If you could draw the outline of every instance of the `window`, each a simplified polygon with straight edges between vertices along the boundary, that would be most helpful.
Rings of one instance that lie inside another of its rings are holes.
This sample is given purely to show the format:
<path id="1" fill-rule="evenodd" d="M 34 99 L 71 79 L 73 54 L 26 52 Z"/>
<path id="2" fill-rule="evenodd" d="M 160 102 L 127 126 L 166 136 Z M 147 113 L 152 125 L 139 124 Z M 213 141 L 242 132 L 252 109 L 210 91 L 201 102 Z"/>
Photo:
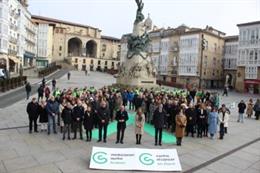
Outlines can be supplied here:
<path id="1" fill-rule="evenodd" d="M 109 62 L 105 61 L 105 65 L 109 64 L 107 63 Z"/>
<path id="2" fill-rule="evenodd" d="M 98 62 L 98 65 L 102 64 L 101 63 L 100 59 Z"/>
<path id="3" fill-rule="evenodd" d="M 75 58 L 75 63 L 78 63 L 78 58 Z"/>
<path id="4" fill-rule="evenodd" d="M 59 54 L 60 58 L 62 55 L 60 52 Z"/>
<path id="5" fill-rule="evenodd" d="M 62 46 L 61 47 L 60 45 L 59 50 L 62 51 Z"/>
<path id="6" fill-rule="evenodd" d="M 83 59 L 83 64 L 87 63 L 86 62 L 86 59 Z"/>

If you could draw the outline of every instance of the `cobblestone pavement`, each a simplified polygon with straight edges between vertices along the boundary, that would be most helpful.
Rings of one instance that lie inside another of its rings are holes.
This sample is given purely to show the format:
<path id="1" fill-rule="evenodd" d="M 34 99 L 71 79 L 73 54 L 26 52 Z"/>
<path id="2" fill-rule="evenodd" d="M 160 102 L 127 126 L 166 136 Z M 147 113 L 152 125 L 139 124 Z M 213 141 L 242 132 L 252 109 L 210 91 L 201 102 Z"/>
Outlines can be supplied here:
<path id="1" fill-rule="evenodd" d="M 9 107 L 4 108 L 0 110 L 0 173 L 57 173 L 67 173 L 71 172 L 75 173 L 104 172 L 99 170 L 89 170 L 89 163 L 92 146 L 117 147 L 123 147 L 158 148 L 153 145 L 154 143 L 153 137 L 145 134 L 143 139 L 143 143 L 140 147 L 135 145 L 134 128 L 130 126 L 126 128 L 125 145 L 115 145 L 115 135 L 109 136 L 107 144 L 93 142 L 88 143 L 79 140 L 71 141 L 62 141 L 61 134 L 47 136 L 46 132 L 29 134 L 28 129 L 23 127 L 28 125 L 27 116 L 25 110 L 27 101 L 24 99 Z M 260 137 L 260 122 L 253 119 L 245 119 L 244 124 L 236 122 L 237 116 L 236 110 L 232 109 L 232 114 L 230 120 L 228 132 L 223 141 L 217 139 L 213 140 L 206 138 L 199 139 L 190 137 L 184 138 L 183 145 L 179 147 L 165 143 L 161 148 L 176 148 L 178 152 L 183 170 L 183 172 L 225 172 L 230 173 L 245 172 L 249 173 L 260 172 L 260 141 L 253 143 L 225 156 L 225 154 Z M 72 72 L 71 78 L 68 82 L 66 75 L 59 79 L 57 83 L 59 88 L 94 86 L 99 88 L 105 85 L 110 85 L 116 81 L 112 76 L 100 73 L 91 73 L 90 76 L 85 76 L 83 72 Z M 242 99 L 247 100 L 252 96 L 255 100 L 257 95 L 251 95 L 234 93 L 230 93 L 230 96 L 221 98 L 221 103 L 225 103 L 229 105 Z M 121 171 L 124 172 L 136 172 L 134 171 Z M 117 172 L 115 171 L 104 171 L 107 172 Z M 206 165 L 201 165 L 206 162 Z"/>

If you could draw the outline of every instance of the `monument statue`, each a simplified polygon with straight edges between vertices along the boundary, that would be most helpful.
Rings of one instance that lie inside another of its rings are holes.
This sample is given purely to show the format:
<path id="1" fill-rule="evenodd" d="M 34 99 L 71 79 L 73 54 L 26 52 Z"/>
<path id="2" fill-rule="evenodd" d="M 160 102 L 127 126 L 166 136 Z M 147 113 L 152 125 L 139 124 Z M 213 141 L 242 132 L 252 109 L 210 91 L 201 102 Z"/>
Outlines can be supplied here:
<path id="1" fill-rule="evenodd" d="M 127 43 L 128 43 L 127 47 L 128 49 L 126 57 L 119 70 L 119 75 L 116 83 L 127 85 L 136 86 L 156 86 L 156 70 L 153 65 L 151 58 L 148 54 L 148 50 L 150 43 L 148 32 L 152 27 L 152 22 L 149 15 L 144 22 L 144 16 L 142 12 L 144 7 L 144 3 L 140 0 L 135 0 L 138 8 L 137 9 L 136 18 L 134 22 L 133 33 L 127 37 Z"/>

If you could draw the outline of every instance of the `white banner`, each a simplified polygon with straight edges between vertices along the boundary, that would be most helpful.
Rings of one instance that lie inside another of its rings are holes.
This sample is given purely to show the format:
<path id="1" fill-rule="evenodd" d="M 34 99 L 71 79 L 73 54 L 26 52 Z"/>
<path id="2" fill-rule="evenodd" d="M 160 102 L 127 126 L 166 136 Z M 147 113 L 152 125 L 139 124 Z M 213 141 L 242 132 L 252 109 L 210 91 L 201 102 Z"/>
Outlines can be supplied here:
<path id="1" fill-rule="evenodd" d="M 178 155 L 176 149 L 150 149 L 128 148 L 112 148 L 92 147 L 92 153 L 90 161 L 90 169 L 117 170 L 133 170 L 154 171 L 182 171 Z"/>

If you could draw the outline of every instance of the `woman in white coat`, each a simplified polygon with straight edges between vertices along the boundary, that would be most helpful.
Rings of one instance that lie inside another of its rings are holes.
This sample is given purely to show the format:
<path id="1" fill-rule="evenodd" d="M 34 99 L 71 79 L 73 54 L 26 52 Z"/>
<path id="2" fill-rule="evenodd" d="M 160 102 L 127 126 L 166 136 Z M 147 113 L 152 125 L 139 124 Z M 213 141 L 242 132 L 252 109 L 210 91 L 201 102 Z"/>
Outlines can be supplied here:
<path id="1" fill-rule="evenodd" d="M 224 138 L 224 134 L 227 133 L 228 124 L 230 113 L 230 111 L 226 108 L 227 107 L 223 104 L 221 108 L 220 108 L 218 112 L 219 112 L 218 119 L 219 117 L 220 127 L 220 139 L 223 139 Z"/>

